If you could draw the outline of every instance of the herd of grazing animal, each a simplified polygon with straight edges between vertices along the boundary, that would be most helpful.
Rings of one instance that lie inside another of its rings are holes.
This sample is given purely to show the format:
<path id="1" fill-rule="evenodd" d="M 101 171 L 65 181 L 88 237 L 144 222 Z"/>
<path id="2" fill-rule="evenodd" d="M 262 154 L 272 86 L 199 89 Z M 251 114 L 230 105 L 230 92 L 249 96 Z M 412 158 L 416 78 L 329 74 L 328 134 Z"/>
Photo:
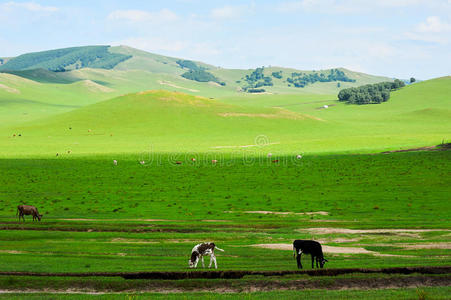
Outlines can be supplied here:
<path id="1" fill-rule="evenodd" d="M 314 268 L 314 262 L 316 259 L 316 268 L 321 267 L 322 269 L 327 261 L 324 257 L 321 244 L 318 242 L 310 240 L 295 240 L 293 243 L 294 256 L 296 256 L 297 266 L 300 270 L 302 268 L 301 259 L 302 254 L 310 254 L 312 261 L 312 268 Z M 190 268 L 197 268 L 198 262 L 202 261 L 202 267 L 205 267 L 204 260 L 204 256 L 210 256 L 210 262 L 208 267 L 211 268 L 213 262 L 217 270 L 217 261 L 214 252 L 215 250 L 224 251 L 211 242 L 207 243 L 202 243 L 195 245 L 191 252 L 191 256 L 188 263 Z M 31 215 L 34 222 L 37 218 L 40 222 L 43 215 L 39 214 L 38 210 L 35 206 L 27 205 L 19 205 L 17 207 L 16 216 L 19 215 L 19 222 L 21 218 L 25 221 L 24 215 Z"/>

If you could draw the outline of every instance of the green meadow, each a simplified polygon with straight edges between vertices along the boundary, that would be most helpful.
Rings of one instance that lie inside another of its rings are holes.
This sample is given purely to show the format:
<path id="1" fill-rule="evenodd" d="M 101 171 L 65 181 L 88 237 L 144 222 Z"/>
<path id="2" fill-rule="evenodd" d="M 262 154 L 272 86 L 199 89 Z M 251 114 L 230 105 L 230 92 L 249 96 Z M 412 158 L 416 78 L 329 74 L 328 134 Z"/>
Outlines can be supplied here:
<path id="1" fill-rule="evenodd" d="M 225 82 L 226 86 L 184 79 L 176 59 L 148 53 L 126 47 L 113 47 L 108 51 L 132 57 L 109 69 L 85 68 L 56 73 L 46 70 L 20 70 L 0 75 L 0 271 L 45 272 L 103 272 L 188 271 L 188 260 L 192 246 L 203 241 L 213 241 L 226 252 L 217 253 L 219 270 L 296 270 L 291 247 L 293 239 L 315 239 L 323 244 L 328 268 L 376 268 L 414 266 L 451 266 L 450 239 L 450 201 L 449 152 L 451 81 L 449 76 L 412 84 L 393 92 L 388 102 L 375 105 L 349 105 L 337 101 L 337 82 L 317 82 L 304 88 L 288 87 L 284 79 L 273 79 L 274 85 L 263 94 L 250 94 L 239 91 L 239 80 L 253 70 L 227 70 L 195 62 Z M 262 288 L 243 297 L 261 299 L 278 296 L 320 298 L 417 298 L 426 295 L 440 299 L 449 293 L 449 287 L 406 288 L 406 289 L 328 291 L 306 290 L 269 292 Z M 84 283 L 93 291 L 131 293 L 89 297 L 128 299 L 163 296 L 159 294 L 131 295 L 136 291 L 161 291 L 147 281 L 126 284 L 119 279 L 86 278 L 75 284 L 79 291 Z M 172 282 L 164 287 L 178 291 L 226 291 L 252 290 L 253 283 L 243 280 L 231 281 L 187 280 L 180 283 Z M 75 279 L 51 279 L 26 278 L 26 289 L 67 291 Z M 43 216 L 42 222 L 18 221 L 16 210 L 18 204 L 36 205 Z M 354 82 L 344 82 L 342 88 L 391 79 L 343 70 Z M 0 276 L 0 290 L 17 291 L 19 277 Z M 257 283 L 305 280 L 305 275 L 287 278 L 256 278 Z M 44 294 L 13 294 L 0 297 L 42 299 L 51 296 Z M 235 294 L 192 293 L 182 297 L 235 297 Z M 281 71 L 284 75 L 297 70 L 271 67 L 264 70 L 266 76 Z M 61 299 L 80 299 L 87 295 L 67 295 Z M 310 257 L 303 257 L 303 266 L 310 269 Z M 335 280 L 326 276 L 324 289 L 332 288 L 326 284 Z M 386 275 L 359 275 L 365 279 Z M 394 152 L 414 148 L 418 151 Z"/>

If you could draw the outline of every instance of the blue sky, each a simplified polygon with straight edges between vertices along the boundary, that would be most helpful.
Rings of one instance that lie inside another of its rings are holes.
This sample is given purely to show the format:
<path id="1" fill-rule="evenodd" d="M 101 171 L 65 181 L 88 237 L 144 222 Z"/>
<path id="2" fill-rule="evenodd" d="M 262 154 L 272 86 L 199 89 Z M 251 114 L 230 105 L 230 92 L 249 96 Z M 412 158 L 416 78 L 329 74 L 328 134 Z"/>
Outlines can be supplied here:
<path id="1" fill-rule="evenodd" d="M 218 66 L 230 68 L 252 68 L 265 65 L 292 67 L 306 70 L 334 67 L 343 67 L 368 73 L 403 78 L 415 77 L 425 79 L 451 74 L 451 0 L 321 0 L 253 1 L 204 1 L 196 0 L 150 1 L 72 0 L 58 1 L 0 1 L 0 56 L 14 56 L 28 52 L 74 46 L 96 44 L 127 45 L 155 53 L 203 61 Z"/>

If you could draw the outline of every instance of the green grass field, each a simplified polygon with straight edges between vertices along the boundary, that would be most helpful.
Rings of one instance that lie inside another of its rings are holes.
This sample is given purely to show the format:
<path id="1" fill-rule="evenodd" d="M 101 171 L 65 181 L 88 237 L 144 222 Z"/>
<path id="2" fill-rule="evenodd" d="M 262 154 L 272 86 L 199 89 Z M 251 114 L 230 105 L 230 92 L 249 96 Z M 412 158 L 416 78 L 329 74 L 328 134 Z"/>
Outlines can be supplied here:
<path id="1" fill-rule="evenodd" d="M 213 74 L 227 82 L 225 87 L 185 80 L 175 59 L 118 46 L 110 51 L 133 56 L 110 70 L 85 68 L 58 75 L 44 71 L 27 71 L 23 77 L 0 72 L 0 271 L 85 272 L 188 271 L 187 260 L 193 246 L 202 241 L 213 241 L 227 252 L 217 254 L 220 270 L 296 270 L 290 244 L 295 239 L 316 239 L 323 244 L 329 268 L 420 266 L 451 266 L 450 239 L 450 203 L 449 150 L 420 151 L 380 154 L 384 151 L 431 146 L 449 142 L 451 76 L 413 84 L 392 93 L 390 101 L 377 105 L 347 105 L 337 101 L 335 83 L 314 84 L 307 89 L 284 88 L 281 81 L 272 88 L 272 94 L 253 95 L 236 92 L 235 78 L 248 74 L 243 70 L 227 70 L 205 65 Z M 279 291 L 245 294 L 244 298 L 305 297 L 313 298 L 420 298 L 425 295 L 439 299 L 449 293 L 449 286 L 415 289 L 327 291 Z M 209 291 L 221 291 L 221 286 L 236 286 L 248 292 L 252 285 L 246 280 L 229 281 L 187 280 L 172 285 L 182 291 L 202 291 L 195 288 L 207 286 Z M 39 287 L 36 291 L 70 289 L 72 279 L 51 279 L 21 278 Z M 36 205 L 44 216 L 42 222 L 17 222 L 16 207 L 20 204 Z M 98 280 L 102 291 L 127 293 L 127 286 L 115 279 L 91 279 L 76 284 L 89 283 L 95 292 Z M 20 278 L 0 276 L 0 290 L 17 291 Z M 364 83 L 377 82 L 384 79 L 348 71 L 347 75 Z M 128 299 L 164 296 L 116 294 L 90 297 Z M 139 281 L 130 291 L 160 291 L 147 281 Z M 51 296 L 43 294 L 7 294 L 0 297 L 41 299 Z M 233 297 L 237 294 L 186 294 L 181 297 Z M 61 299 L 80 299 L 88 295 L 71 295 Z M 309 258 L 304 257 L 303 265 L 310 269 Z M 269 278 L 267 282 L 278 282 L 286 279 Z M 267 68 L 268 75 L 279 68 Z M 333 282 L 333 278 L 325 277 L 323 282 Z M 377 276 L 360 274 L 363 279 Z"/>
<path id="2" fill-rule="evenodd" d="M 112 157 L 102 157 L 43 159 L 4 159 L 0 161 L 2 191 L 0 195 L 2 227 L 9 230 L 0 232 L 2 243 L 0 247 L 1 271 L 44 271 L 48 272 L 186 270 L 189 251 L 197 241 L 214 241 L 227 251 L 218 258 L 221 269 L 267 270 L 296 269 L 289 244 L 296 238 L 321 240 L 325 245 L 332 246 L 328 267 L 378 267 L 428 265 L 450 265 L 449 253 L 449 202 L 444 200 L 450 192 L 447 163 L 450 157 L 448 151 L 433 152 L 403 153 L 373 155 L 307 156 L 300 161 L 282 160 L 279 164 L 270 163 L 266 158 L 257 158 L 254 162 L 231 157 L 215 165 L 200 158 L 194 163 L 186 161 L 184 165 L 173 165 L 173 157 L 163 156 L 147 165 L 140 165 L 137 158 L 119 158 L 117 167 L 112 164 Z M 16 206 L 21 203 L 31 203 L 39 207 L 44 216 L 43 221 L 18 223 L 15 214 Z M 256 244 L 285 244 L 285 250 L 259 248 Z M 359 252 L 334 253 L 335 247 L 355 247 Z M 370 229 L 370 232 L 341 232 L 341 228 L 356 229 Z M 398 231 L 377 232 L 377 229 L 402 229 Z M 250 213 L 256 211 L 269 211 L 277 213 Z M 335 227 L 338 232 L 327 232 Z"/>

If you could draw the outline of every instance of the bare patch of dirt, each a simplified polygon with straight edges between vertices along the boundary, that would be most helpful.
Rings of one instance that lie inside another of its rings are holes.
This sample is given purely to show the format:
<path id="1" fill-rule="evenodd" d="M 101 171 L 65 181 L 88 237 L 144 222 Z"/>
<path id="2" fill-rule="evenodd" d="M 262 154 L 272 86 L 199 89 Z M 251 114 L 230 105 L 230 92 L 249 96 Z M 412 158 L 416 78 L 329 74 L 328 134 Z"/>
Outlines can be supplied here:
<path id="1" fill-rule="evenodd" d="M 220 113 L 217 115 L 224 117 L 250 117 L 254 118 L 257 117 L 261 118 L 278 119 L 288 119 L 299 120 L 312 119 L 320 121 L 324 121 L 322 119 L 312 116 L 306 114 L 302 114 L 294 112 L 289 111 L 284 109 L 278 108 L 277 112 L 276 112 L 272 114 L 259 113 L 261 114 L 245 113 L 232 112 L 226 113 Z"/>
<path id="2" fill-rule="evenodd" d="M 451 249 L 451 243 L 447 242 L 438 242 L 440 243 L 436 243 L 418 244 L 401 244 L 401 247 L 408 249 Z"/>
<path id="3" fill-rule="evenodd" d="M 159 80 L 158 79 L 158 83 L 161 85 L 165 85 L 180 89 L 186 90 L 192 92 L 199 92 L 199 90 L 187 88 L 179 86 L 178 86 L 175 84 L 169 81 Z"/>
<path id="4" fill-rule="evenodd" d="M 307 231 L 314 234 L 369 234 L 392 233 L 399 234 L 406 233 L 421 233 L 426 232 L 447 231 L 451 231 L 447 229 L 361 229 L 363 230 L 357 229 L 335 228 L 330 228 L 310 228 L 300 229 L 296 230 L 302 232 Z"/>
<path id="5" fill-rule="evenodd" d="M 289 280 L 248 280 L 244 281 L 224 280 L 220 280 L 212 282 L 205 286 L 187 286 L 174 281 L 146 280 L 141 283 L 135 284 L 133 290 L 128 287 L 117 287 L 112 291 L 110 286 L 98 286 L 98 283 L 82 280 L 84 281 L 73 282 L 71 288 L 63 288 L 57 289 L 47 288 L 40 290 L 33 288 L 24 288 L 18 289 L 0 290 L 0 293 L 10 293 L 31 294 L 35 293 L 66 294 L 71 293 L 100 295 L 104 293 L 109 294 L 128 293 L 126 294 L 149 292 L 168 294 L 172 293 L 195 292 L 236 293 L 251 292 L 264 291 L 318 289 L 336 290 L 355 289 L 359 290 L 395 288 L 415 288 L 429 286 L 447 286 L 451 285 L 451 276 L 447 275 L 440 276 L 430 275 L 417 275 L 405 276 L 395 275 L 388 277 L 354 277 L 335 278 L 326 281 L 322 280 L 314 280 L 308 278 Z M 324 268 L 325 273 L 331 271 Z"/>
<path id="6" fill-rule="evenodd" d="M 376 256 L 382 256 L 405 257 L 410 257 L 408 256 L 400 255 L 382 254 L 378 252 L 368 250 L 362 247 L 341 247 L 322 245 L 323 252 L 333 254 L 368 254 Z M 283 250 L 289 250 L 293 251 L 293 244 L 254 244 L 253 247 L 257 247 L 270 249 Z"/>
<path id="7" fill-rule="evenodd" d="M 282 212 L 264 211 L 223 211 L 226 213 L 239 213 L 258 214 L 266 214 L 285 215 L 328 215 L 329 213 L 324 211 L 312 212 L 304 212 L 300 213 L 290 212 Z"/>
<path id="8" fill-rule="evenodd" d="M 202 222 L 209 222 L 213 223 L 220 222 L 230 222 L 230 220 L 202 220 Z"/>
<path id="9" fill-rule="evenodd" d="M 16 94 L 20 94 L 20 91 L 19 90 L 8 86 L 0 83 L 0 89 L 2 89 L 6 91 L 7 92 Z"/>
<path id="10" fill-rule="evenodd" d="M 0 253 L 15 254 L 24 254 L 25 252 L 13 250 L 0 250 Z"/>
<path id="11" fill-rule="evenodd" d="M 322 245 L 323 252 L 327 253 L 338 254 L 373 254 L 373 255 L 377 252 L 370 251 L 365 249 L 361 247 L 338 247 L 332 246 Z M 291 244 L 256 244 L 251 246 L 256 247 L 258 247 L 270 249 L 285 250 L 293 250 L 293 245 Z"/>

